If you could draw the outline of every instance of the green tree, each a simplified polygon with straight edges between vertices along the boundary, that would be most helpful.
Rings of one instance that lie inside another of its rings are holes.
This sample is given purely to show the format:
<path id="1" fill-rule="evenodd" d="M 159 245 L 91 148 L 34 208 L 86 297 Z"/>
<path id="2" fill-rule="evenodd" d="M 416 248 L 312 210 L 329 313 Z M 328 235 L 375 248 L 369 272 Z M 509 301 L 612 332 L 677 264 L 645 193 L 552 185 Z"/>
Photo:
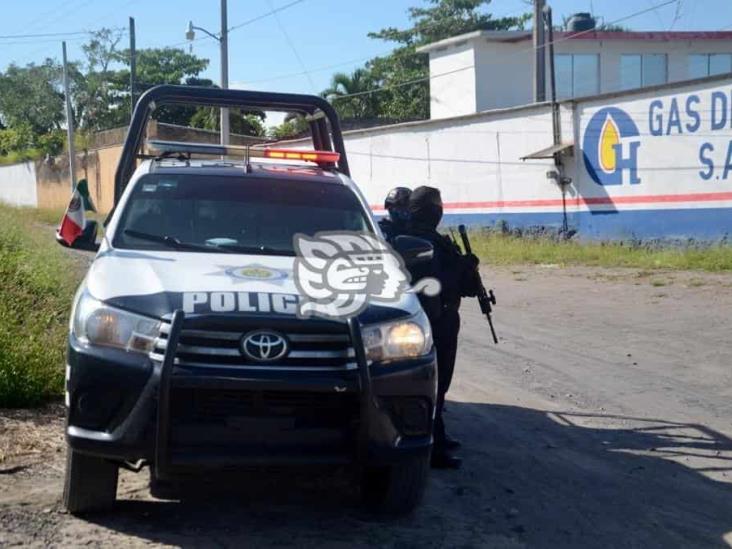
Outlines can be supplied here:
<path id="1" fill-rule="evenodd" d="M 263 123 L 264 113 L 248 113 L 238 109 L 230 109 L 229 115 L 230 125 L 230 132 L 234 134 L 253 136 L 264 136 L 266 133 Z M 218 131 L 220 128 L 220 116 L 218 108 L 208 107 L 206 108 L 199 108 L 190 119 L 189 125 L 192 127 Z"/>
<path id="2" fill-rule="evenodd" d="M 181 49 L 171 48 L 152 48 L 137 51 L 136 69 L 137 83 L 135 92 L 138 97 L 141 93 L 154 86 L 162 84 L 179 84 L 209 86 L 213 85 L 211 80 L 198 78 L 199 74 L 206 69 L 209 63 L 208 59 L 200 58 Z M 118 109 L 120 116 L 126 124 L 130 117 L 129 84 L 129 50 L 124 50 L 117 53 L 117 60 L 127 65 L 115 74 L 116 81 L 115 86 L 118 92 L 124 99 Z M 182 125 L 188 125 L 191 118 L 196 111 L 196 107 L 178 106 L 162 106 L 157 109 L 154 116 L 160 122 Z"/>
<path id="3" fill-rule="evenodd" d="M 0 126 L 4 151 L 15 151 L 37 149 L 41 152 L 54 154 L 60 150 L 60 131 L 65 124 L 64 97 L 62 86 L 62 68 L 57 61 L 48 58 L 43 64 L 37 65 L 32 63 L 24 67 L 10 65 L 4 72 L 0 72 Z M 79 138 L 89 144 L 95 131 L 128 124 L 130 118 L 129 51 L 117 49 L 122 35 L 117 31 L 102 29 L 92 34 L 88 42 L 82 46 L 83 60 L 69 64 L 72 113 Z M 175 48 L 139 49 L 137 56 L 138 94 L 155 85 L 166 84 L 214 85 L 210 80 L 199 79 L 198 75 L 207 67 L 209 61 Z M 155 116 L 159 121 L 187 125 L 199 109 L 195 107 L 163 106 L 156 111 Z M 252 133 L 265 131 L 256 121 L 242 115 L 236 119 L 237 127 Z"/>
<path id="4" fill-rule="evenodd" d="M 0 155 L 6 155 L 12 152 L 22 151 L 28 149 L 33 146 L 34 136 L 32 130 L 28 125 L 21 124 L 14 127 L 0 130 Z"/>
<path id="5" fill-rule="evenodd" d="M 64 119 L 64 98 L 59 89 L 62 71 L 57 62 L 47 59 L 42 65 L 32 64 L 22 67 L 12 64 L 0 76 L 0 120 L 6 128 L 15 128 L 28 127 L 33 135 L 41 135 L 61 127 Z"/>
<path id="6" fill-rule="evenodd" d="M 397 120 L 424 119 L 429 117 L 429 70 L 427 56 L 417 54 L 416 47 L 476 30 L 502 30 L 523 28 L 530 14 L 513 17 L 495 18 L 486 10 L 492 0 L 427 0 L 425 6 L 409 8 L 411 26 L 405 29 L 390 27 L 368 34 L 373 38 L 395 43 L 396 47 L 389 55 L 375 58 L 366 63 L 366 70 L 375 85 L 383 90 L 372 94 L 378 115 Z M 346 99 L 339 100 L 333 99 L 335 104 Z"/>
<path id="7" fill-rule="evenodd" d="M 367 93 L 378 86 L 368 69 L 359 68 L 349 75 L 341 72 L 334 74 L 332 78 L 330 87 L 323 91 L 322 95 L 333 103 L 340 117 L 345 118 L 376 118 L 379 114 L 378 98 L 372 93 Z"/>
<path id="8" fill-rule="evenodd" d="M 270 129 L 269 134 L 273 138 L 282 140 L 299 137 L 306 134 L 309 134 L 309 127 L 308 123 L 304 117 L 297 113 L 288 113 L 285 117 L 283 123 Z"/>
<path id="9" fill-rule="evenodd" d="M 102 29 L 92 34 L 90 41 L 83 45 L 84 61 L 72 64 L 70 69 L 71 91 L 75 126 L 81 130 L 91 132 L 116 126 L 123 122 L 120 118 L 119 108 L 120 102 L 117 72 L 112 68 L 119 57 L 117 47 L 122 37 L 122 32 Z"/>

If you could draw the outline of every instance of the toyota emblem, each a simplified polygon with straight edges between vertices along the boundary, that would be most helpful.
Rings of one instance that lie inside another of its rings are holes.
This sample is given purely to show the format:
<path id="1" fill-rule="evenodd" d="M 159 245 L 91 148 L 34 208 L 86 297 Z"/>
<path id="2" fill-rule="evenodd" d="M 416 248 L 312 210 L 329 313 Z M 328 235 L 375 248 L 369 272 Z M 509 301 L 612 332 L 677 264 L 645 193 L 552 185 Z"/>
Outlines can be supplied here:
<path id="1" fill-rule="evenodd" d="M 241 350 L 244 355 L 256 361 L 263 362 L 267 362 L 274 361 L 286 355 L 288 348 L 287 340 L 281 335 L 275 332 L 263 330 L 247 333 L 241 340 Z"/>

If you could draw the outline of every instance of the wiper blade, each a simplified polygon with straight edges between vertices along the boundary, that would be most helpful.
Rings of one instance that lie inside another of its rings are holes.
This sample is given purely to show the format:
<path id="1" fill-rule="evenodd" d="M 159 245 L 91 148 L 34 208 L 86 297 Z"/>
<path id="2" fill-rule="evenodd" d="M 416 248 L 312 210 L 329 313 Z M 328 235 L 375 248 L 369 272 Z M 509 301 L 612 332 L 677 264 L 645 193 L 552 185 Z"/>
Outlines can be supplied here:
<path id="1" fill-rule="evenodd" d="M 281 249 L 264 246 L 244 246 L 236 244 L 223 243 L 215 245 L 216 247 L 225 249 L 233 252 L 247 254 L 281 255 L 284 256 L 295 256 L 295 251 L 288 249 Z"/>
<path id="2" fill-rule="evenodd" d="M 158 235 L 129 229 L 125 229 L 123 232 L 131 237 L 160 243 L 168 247 L 176 249 L 186 249 L 207 252 L 214 252 L 220 247 L 184 242 L 175 237 L 167 235 Z M 225 251 L 230 253 L 229 250 L 225 250 Z"/>

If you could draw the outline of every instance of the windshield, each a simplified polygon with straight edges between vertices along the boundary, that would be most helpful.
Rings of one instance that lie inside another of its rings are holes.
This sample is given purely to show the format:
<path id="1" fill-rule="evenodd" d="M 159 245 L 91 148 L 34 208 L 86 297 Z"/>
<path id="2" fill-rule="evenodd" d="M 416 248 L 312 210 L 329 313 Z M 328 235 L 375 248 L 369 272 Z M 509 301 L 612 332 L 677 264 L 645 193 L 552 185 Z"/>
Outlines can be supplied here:
<path id="1" fill-rule="evenodd" d="M 299 181 L 202 175 L 173 175 L 149 174 L 138 181 L 125 207 L 116 230 L 113 245 L 118 248 L 159 250 L 174 249 L 192 252 L 226 252 L 294 255 L 293 236 L 297 233 L 312 235 L 321 231 L 345 230 L 371 232 L 364 210 L 356 196 L 348 187 L 338 184 L 316 184 L 306 181 Z"/>

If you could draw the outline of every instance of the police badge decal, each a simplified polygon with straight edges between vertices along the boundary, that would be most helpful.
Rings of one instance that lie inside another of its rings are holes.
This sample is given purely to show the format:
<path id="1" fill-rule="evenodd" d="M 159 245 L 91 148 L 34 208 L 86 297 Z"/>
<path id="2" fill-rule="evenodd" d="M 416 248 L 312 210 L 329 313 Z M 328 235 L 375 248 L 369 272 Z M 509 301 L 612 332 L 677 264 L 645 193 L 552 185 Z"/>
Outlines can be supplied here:
<path id="1" fill-rule="evenodd" d="M 296 255 L 294 266 L 294 281 L 302 297 L 298 303 L 297 316 L 302 317 L 317 316 L 333 319 L 349 318 L 358 315 L 371 303 L 395 303 L 407 292 L 423 292 L 427 295 L 437 295 L 440 290 L 440 282 L 433 278 L 425 278 L 410 287 L 410 276 L 401 258 L 386 241 L 370 233 L 339 231 L 335 232 L 320 232 L 313 236 L 297 234 L 292 238 Z"/>

